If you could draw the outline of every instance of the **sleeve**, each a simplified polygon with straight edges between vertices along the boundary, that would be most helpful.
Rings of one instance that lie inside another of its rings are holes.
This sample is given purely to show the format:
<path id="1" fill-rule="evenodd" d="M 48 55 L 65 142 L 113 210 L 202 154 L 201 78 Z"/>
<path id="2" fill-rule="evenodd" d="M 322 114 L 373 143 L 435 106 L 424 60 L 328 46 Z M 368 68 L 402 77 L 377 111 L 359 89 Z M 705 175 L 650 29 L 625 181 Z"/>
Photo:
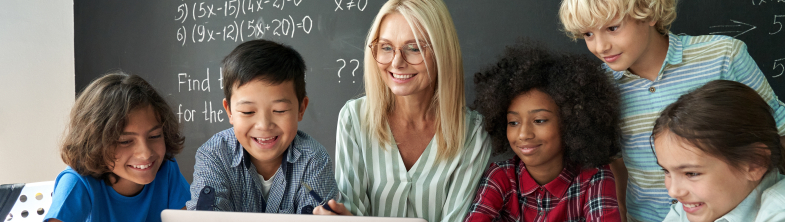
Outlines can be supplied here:
<path id="1" fill-rule="evenodd" d="M 588 196 L 584 205 L 584 215 L 586 215 L 587 221 L 592 221 L 603 222 L 608 221 L 612 222 L 617 221 L 621 221 L 619 209 L 616 194 L 616 187 L 614 177 L 608 165 L 603 166 L 598 168 L 598 170 L 590 179 L 586 195 Z"/>
<path id="2" fill-rule="evenodd" d="M 350 212 L 357 216 L 364 216 L 369 214 L 370 200 L 367 195 L 368 183 L 368 177 L 367 172 L 363 164 L 361 151 L 357 136 L 360 132 L 355 129 L 353 118 L 358 118 L 356 113 L 352 113 L 351 108 L 352 104 L 348 103 L 341 109 L 339 113 L 336 136 L 336 166 L 335 179 L 341 196 L 338 201 L 343 203 Z"/>
<path id="3" fill-rule="evenodd" d="M 82 181 L 80 176 L 74 173 L 62 173 L 56 180 L 56 182 L 52 197 L 52 203 L 44 221 L 54 218 L 66 222 L 87 221 L 91 214 L 92 208 L 92 198 L 85 183 Z"/>
<path id="4" fill-rule="evenodd" d="M 774 93 L 764 74 L 760 70 L 756 63 L 748 53 L 746 45 L 742 41 L 734 40 L 732 46 L 733 47 L 731 52 L 732 59 L 729 65 L 728 75 L 729 79 L 745 84 L 755 90 L 769 105 L 772 109 L 773 113 L 778 129 L 780 136 L 785 136 L 785 104 L 782 103 Z"/>
<path id="5" fill-rule="evenodd" d="M 236 211 L 232 197 L 231 191 L 227 183 L 230 179 L 219 157 L 209 151 L 211 146 L 220 146 L 216 149 L 227 149 L 221 145 L 220 141 L 214 141 L 211 139 L 197 150 L 193 178 L 193 182 L 190 187 L 191 199 L 185 203 L 188 210 L 203 210 L 226 211 Z"/>
<path id="6" fill-rule="evenodd" d="M 175 159 L 171 161 L 167 162 L 168 166 L 168 170 L 169 188 L 168 195 L 169 199 L 167 209 L 180 209 L 186 206 L 186 202 L 190 199 L 189 185 L 180 171 L 179 167 Z"/>
<path id="7" fill-rule="evenodd" d="M 460 221 L 465 217 L 471 204 L 480 180 L 487 166 L 491 151 L 491 144 L 486 131 L 482 129 L 481 118 L 471 118 L 467 121 L 467 125 L 471 125 L 470 121 L 476 121 L 471 128 L 472 132 L 470 138 L 467 138 L 462 152 L 461 159 L 455 171 L 451 177 L 451 184 L 448 189 L 448 195 L 443 210 L 443 215 L 442 221 Z"/>
<path id="8" fill-rule="evenodd" d="M 507 201 L 503 191 L 511 189 L 508 182 L 505 181 L 506 173 L 495 164 L 491 164 L 488 169 L 483 175 L 480 181 L 474 200 L 464 221 L 467 222 L 485 222 L 496 221 L 500 214 L 500 213 Z"/>
<path id="9" fill-rule="evenodd" d="M 311 174 L 306 177 L 304 181 L 307 184 L 320 196 L 325 203 L 331 199 L 335 199 L 337 195 L 338 191 L 335 180 L 335 176 L 332 165 L 331 159 L 323 147 L 319 146 L 316 157 L 310 161 L 304 172 Z M 322 203 L 317 202 L 308 192 L 303 186 L 299 186 L 298 203 L 298 209 L 296 213 L 303 214 L 311 214 L 314 209 L 309 207 L 310 211 L 302 209 L 307 206 L 315 207 Z"/>

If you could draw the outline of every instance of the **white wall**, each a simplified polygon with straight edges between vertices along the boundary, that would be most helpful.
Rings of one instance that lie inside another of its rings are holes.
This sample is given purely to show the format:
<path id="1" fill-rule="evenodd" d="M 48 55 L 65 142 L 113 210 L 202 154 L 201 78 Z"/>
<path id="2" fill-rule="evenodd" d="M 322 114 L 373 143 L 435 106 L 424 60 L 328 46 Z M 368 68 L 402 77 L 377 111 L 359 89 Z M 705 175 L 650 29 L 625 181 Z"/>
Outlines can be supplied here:
<path id="1" fill-rule="evenodd" d="M 0 184 L 15 183 L 23 183 L 54 180 L 59 172 L 66 167 L 59 156 L 58 145 L 75 97 L 74 32 L 74 13 L 72 0 L 4 0 L 0 12 Z"/>

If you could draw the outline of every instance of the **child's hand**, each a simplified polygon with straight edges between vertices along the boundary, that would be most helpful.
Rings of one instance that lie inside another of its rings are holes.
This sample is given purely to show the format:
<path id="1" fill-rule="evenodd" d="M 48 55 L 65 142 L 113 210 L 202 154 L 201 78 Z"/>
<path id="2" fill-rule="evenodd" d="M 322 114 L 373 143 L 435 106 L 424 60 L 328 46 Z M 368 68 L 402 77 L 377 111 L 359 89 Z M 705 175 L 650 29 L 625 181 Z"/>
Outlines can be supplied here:
<path id="1" fill-rule="evenodd" d="M 329 205 L 331 209 L 337 213 L 334 213 L 325 209 L 321 206 L 317 206 L 313 211 L 314 216 L 315 215 L 335 215 L 338 213 L 337 215 L 345 215 L 353 216 L 343 204 L 337 202 L 333 199 L 330 199 L 327 204 Z"/>

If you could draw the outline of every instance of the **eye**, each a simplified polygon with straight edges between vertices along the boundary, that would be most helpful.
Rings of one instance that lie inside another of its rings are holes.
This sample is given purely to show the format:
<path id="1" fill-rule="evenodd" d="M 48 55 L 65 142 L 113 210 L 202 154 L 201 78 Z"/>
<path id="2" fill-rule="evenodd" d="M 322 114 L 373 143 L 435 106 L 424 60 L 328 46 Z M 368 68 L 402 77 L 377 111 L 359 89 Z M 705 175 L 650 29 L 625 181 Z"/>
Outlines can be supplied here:
<path id="1" fill-rule="evenodd" d="M 406 50 L 412 53 L 419 53 L 421 51 L 419 46 L 417 44 L 411 43 L 412 44 L 407 44 Z"/>
<path id="2" fill-rule="evenodd" d="M 587 33 L 583 33 L 584 38 L 587 38 L 593 36 L 593 33 L 589 32 L 585 32 Z"/>
<path id="3" fill-rule="evenodd" d="M 515 121 L 510 121 L 506 124 L 509 126 L 515 126 L 519 125 L 519 122 Z"/>
<path id="4" fill-rule="evenodd" d="M 381 44 L 379 47 L 381 51 L 388 52 L 392 51 L 394 50 L 392 46 L 393 45 L 387 44 Z"/>
<path id="5" fill-rule="evenodd" d="M 669 175 L 669 171 L 663 168 L 660 169 L 664 172 L 665 175 Z"/>
<path id="6" fill-rule="evenodd" d="M 242 114 L 247 115 L 251 115 L 255 113 L 256 112 L 250 111 L 252 112 L 241 112 Z"/>
<path id="7" fill-rule="evenodd" d="M 614 31 L 618 30 L 619 28 L 619 26 L 610 26 L 612 27 L 608 27 L 608 30 L 613 32 Z"/>
<path id="8" fill-rule="evenodd" d="M 534 122 L 536 124 L 540 124 L 544 123 L 548 121 L 547 119 L 535 119 Z"/>
<path id="9" fill-rule="evenodd" d="M 273 113 L 280 113 L 278 114 L 283 113 L 284 113 L 288 111 L 289 110 L 273 110 Z"/>
<path id="10" fill-rule="evenodd" d="M 149 139 L 155 139 L 162 138 L 162 135 L 164 134 L 157 134 L 159 135 L 150 136 Z"/>
<path id="11" fill-rule="evenodd" d="M 134 141 L 132 140 L 121 140 L 117 142 L 118 144 L 123 145 L 127 145 L 132 143 Z"/>
<path id="12" fill-rule="evenodd" d="M 698 176 L 702 174 L 700 173 L 690 172 L 686 172 L 685 175 L 689 178 L 697 177 Z"/>

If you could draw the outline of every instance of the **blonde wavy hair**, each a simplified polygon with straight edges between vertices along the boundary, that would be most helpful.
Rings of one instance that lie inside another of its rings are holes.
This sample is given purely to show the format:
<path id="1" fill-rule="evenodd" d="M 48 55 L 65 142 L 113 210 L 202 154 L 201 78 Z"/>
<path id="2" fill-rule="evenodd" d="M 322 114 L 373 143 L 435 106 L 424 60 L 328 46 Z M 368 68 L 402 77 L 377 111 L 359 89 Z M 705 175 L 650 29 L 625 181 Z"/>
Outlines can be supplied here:
<path id="1" fill-rule="evenodd" d="M 463 146 L 466 132 L 465 125 L 465 104 L 462 57 L 456 30 L 451 17 L 444 2 L 440 0 L 391 0 L 384 4 L 375 18 L 366 38 L 366 46 L 378 39 L 380 24 L 386 15 L 399 12 L 406 20 L 415 35 L 415 41 L 419 44 L 423 41 L 416 36 L 424 36 L 430 45 L 429 50 L 433 52 L 437 72 L 436 85 L 429 111 L 434 109 L 437 117 L 435 135 L 439 154 L 437 160 L 443 160 L 455 156 Z M 365 47 L 364 64 L 364 82 L 367 99 L 365 103 L 362 128 L 372 133 L 384 147 L 391 144 L 391 134 L 388 130 L 388 118 L 395 105 L 394 94 L 385 84 L 381 73 L 369 47 Z"/>
<path id="2" fill-rule="evenodd" d="M 560 21 L 563 25 L 563 30 L 568 36 L 574 40 L 583 38 L 583 30 L 600 27 L 607 24 L 621 20 L 627 17 L 637 20 L 652 21 L 656 21 L 655 28 L 659 33 L 664 35 L 668 33 L 670 26 L 676 18 L 676 0 L 563 0 L 560 7 L 559 14 Z"/>

